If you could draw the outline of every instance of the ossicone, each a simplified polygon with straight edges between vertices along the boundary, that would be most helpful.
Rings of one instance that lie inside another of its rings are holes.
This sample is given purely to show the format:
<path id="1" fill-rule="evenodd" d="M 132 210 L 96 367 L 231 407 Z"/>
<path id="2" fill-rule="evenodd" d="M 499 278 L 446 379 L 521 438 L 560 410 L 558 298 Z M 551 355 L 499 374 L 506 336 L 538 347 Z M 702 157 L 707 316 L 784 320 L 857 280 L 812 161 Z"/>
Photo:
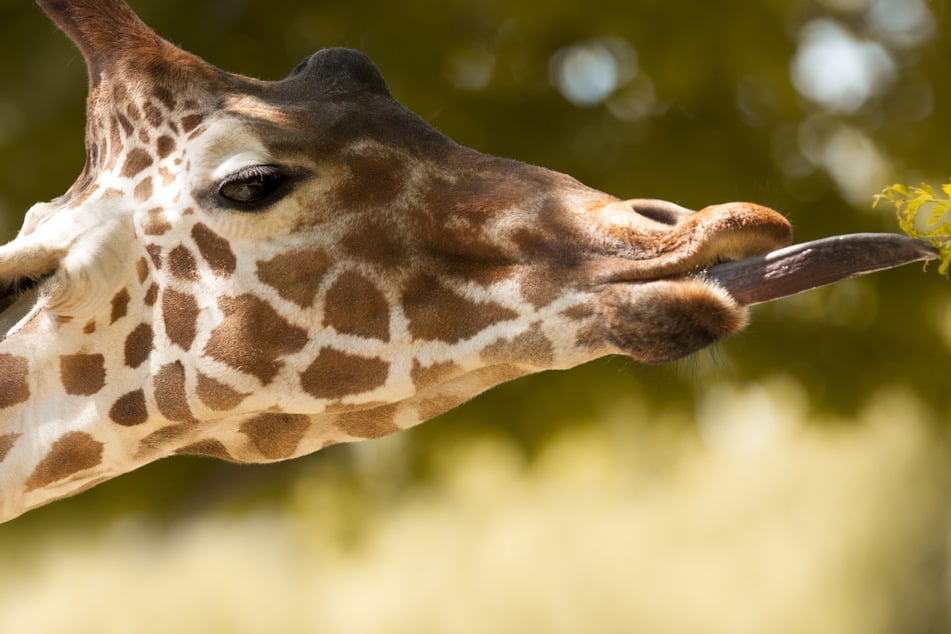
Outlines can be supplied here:
<path id="1" fill-rule="evenodd" d="M 111 72 L 127 72 L 133 69 L 157 75 L 159 70 L 166 71 L 172 67 L 180 71 L 195 67 L 209 68 L 203 60 L 180 49 L 161 38 L 140 19 L 124 0 L 36 0 L 38 4 L 61 30 L 77 45 L 84 57 L 92 86 L 96 85 Z"/>

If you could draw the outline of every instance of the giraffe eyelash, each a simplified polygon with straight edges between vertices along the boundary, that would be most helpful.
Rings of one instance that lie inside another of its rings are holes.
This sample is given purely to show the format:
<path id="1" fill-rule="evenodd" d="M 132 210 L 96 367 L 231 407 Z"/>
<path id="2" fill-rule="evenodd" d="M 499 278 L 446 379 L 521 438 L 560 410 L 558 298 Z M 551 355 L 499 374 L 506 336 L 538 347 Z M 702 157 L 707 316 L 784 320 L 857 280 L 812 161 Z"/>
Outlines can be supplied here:
<path id="1" fill-rule="evenodd" d="M 236 171 L 224 178 L 217 187 L 217 193 L 220 200 L 230 207 L 234 207 L 246 211 L 256 211 L 266 205 L 274 203 L 287 192 L 288 175 L 277 165 L 252 165 Z"/>

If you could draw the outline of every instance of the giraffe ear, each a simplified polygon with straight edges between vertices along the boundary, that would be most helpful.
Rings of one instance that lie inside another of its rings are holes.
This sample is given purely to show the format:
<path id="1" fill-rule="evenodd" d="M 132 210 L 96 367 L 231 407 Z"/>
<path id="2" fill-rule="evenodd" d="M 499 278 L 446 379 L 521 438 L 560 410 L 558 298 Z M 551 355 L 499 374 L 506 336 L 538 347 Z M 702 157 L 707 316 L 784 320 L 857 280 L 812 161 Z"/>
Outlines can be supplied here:
<path id="1" fill-rule="evenodd" d="M 40 225 L 35 232 L 21 235 L 0 248 L 0 335 L 18 322 L 15 315 L 24 316 L 37 301 L 43 299 L 43 309 L 58 317 L 67 317 L 79 319 L 91 317 L 106 304 L 130 273 L 129 261 L 133 230 L 130 217 L 110 214 L 91 222 L 77 213 L 55 224 L 47 223 Z"/>
<path id="2" fill-rule="evenodd" d="M 28 236 L 22 236 L 0 247 L 0 286 L 11 286 L 17 281 L 28 279 L 36 280 L 47 276 L 58 267 L 65 251 L 61 248 L 44 244 L 41 239 Z"/>
<path id="3" fill-rule="evenodd" d="M 28 238 L 20 238 L 0 248 L 0 338 L 32 309 L 38 298 L 37 290 L 40 282 L 52 276 L 59 267 L 63 254 L 61 250 L 47 247 Z"/>

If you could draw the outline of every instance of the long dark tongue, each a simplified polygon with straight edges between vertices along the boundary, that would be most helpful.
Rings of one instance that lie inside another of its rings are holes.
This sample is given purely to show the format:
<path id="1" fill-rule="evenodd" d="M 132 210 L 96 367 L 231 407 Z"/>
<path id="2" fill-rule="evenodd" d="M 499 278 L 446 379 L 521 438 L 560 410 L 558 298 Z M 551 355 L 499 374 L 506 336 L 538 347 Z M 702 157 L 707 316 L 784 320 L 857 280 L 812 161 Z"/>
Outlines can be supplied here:
<path id="1" fill-rule="evenodd" d="M 716 265 L 702 272 L 705 278 L 720 284 L 741 304 L 748 305 L 766 302 L 846 279 L 919 261 L 936 259 L 939 253 L 933 247 L 905 236 L 893 234 L 860 233 L 835 236 L 786 247 L 761 256 Z"/>

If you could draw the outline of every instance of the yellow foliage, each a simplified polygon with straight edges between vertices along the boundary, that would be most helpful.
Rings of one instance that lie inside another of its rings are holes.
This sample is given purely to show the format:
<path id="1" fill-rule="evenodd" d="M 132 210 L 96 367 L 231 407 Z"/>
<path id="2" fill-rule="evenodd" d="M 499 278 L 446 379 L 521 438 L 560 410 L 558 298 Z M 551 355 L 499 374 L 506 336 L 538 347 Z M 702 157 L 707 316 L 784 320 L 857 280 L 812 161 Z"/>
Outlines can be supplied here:
<path id="1" fill-rule="evenodd" d="M 939 273 L 947 276 L 951 260 L 951 223 L 948 216 L 951 211 L 951 181 L 941 187 L 940 197 L 932 185 L 924 183 L 919 187 L 896 184 L 885 188 L 882 193 L 875 196 L 874 206 L 884 199 L 895 205 L 901 229 L 911 237 L 928 243 L 939 249 Z"/>

